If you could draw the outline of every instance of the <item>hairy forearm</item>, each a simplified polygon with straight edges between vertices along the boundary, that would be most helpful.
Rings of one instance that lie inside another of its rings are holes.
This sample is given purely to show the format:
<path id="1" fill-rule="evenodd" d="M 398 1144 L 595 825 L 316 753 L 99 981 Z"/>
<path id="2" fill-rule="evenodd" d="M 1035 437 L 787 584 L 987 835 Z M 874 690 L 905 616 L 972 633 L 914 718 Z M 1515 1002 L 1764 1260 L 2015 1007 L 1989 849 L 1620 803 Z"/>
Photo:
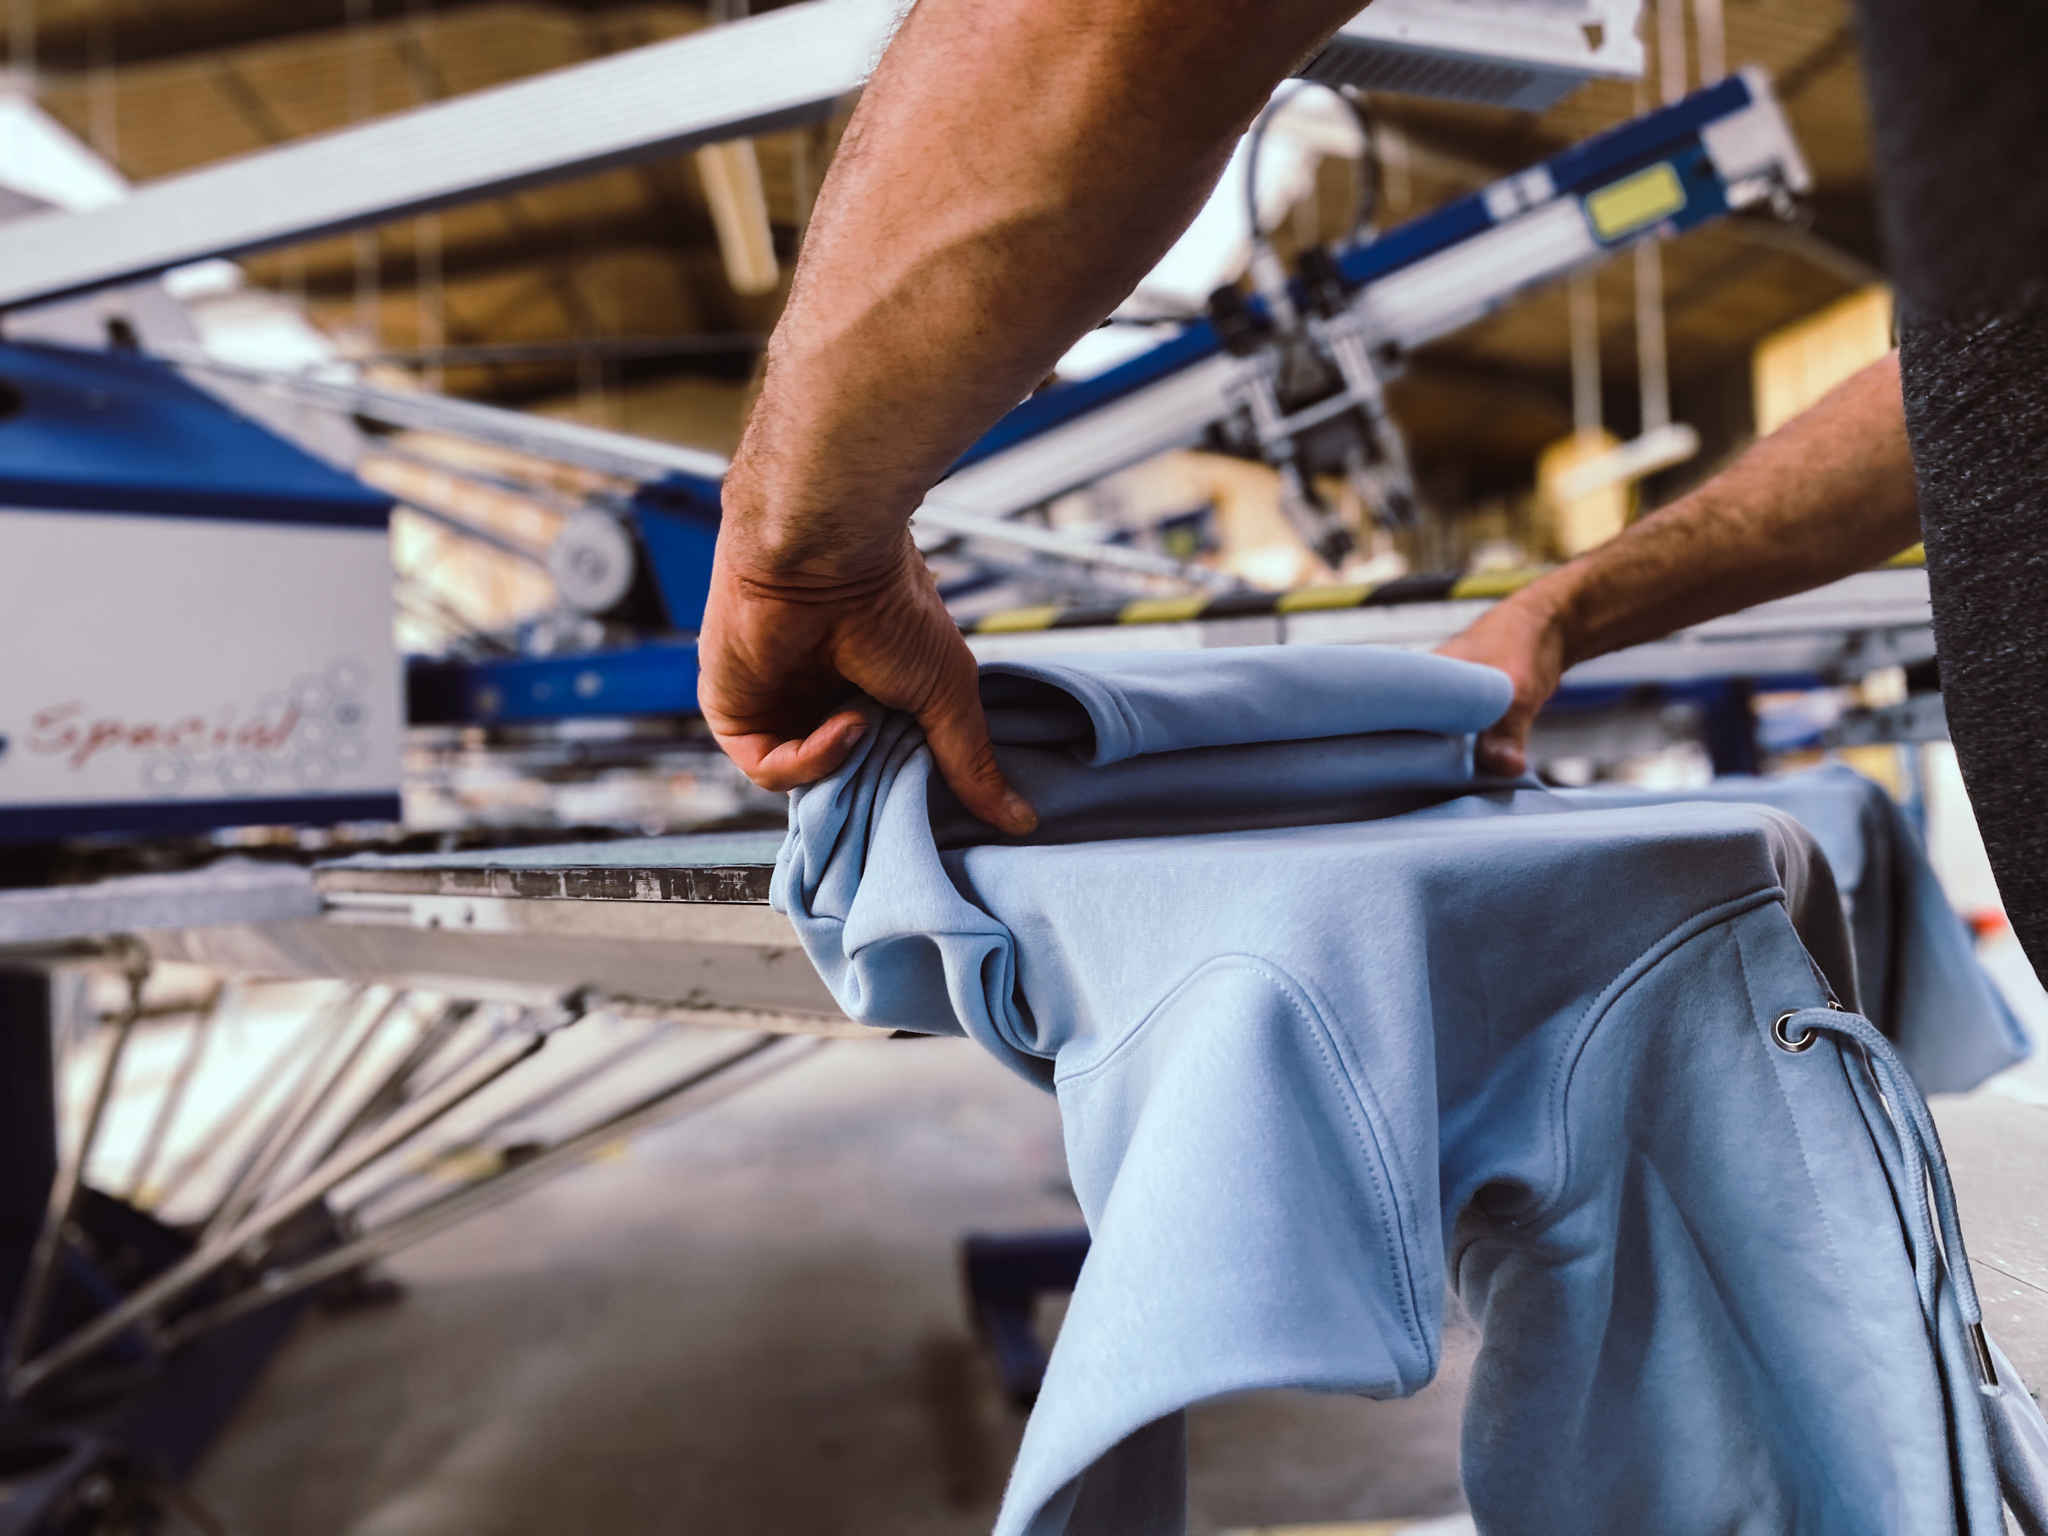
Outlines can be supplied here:
<path id="1" fill-rule="evenodd" d="M 902 524 L 953 459 L 1045 376 L 1064 349 L 1123 298 L 1193 216 L 1243 129 L 1277 82 L 1357 6 L 1357 0 L 1220 0 L 1198 7 L 1171 0 L 921 0 L 870 83 L 821 194 L 784 317 L 770 345 L 764 386 L 726 485 L 726 547 L 752 567 L 801 581 L 857 578 L 900 556 Z"/>
<path id="2" fill-rule="evenodd" d="M 1796 593 L 1875 565 L 1919 539 L 1917 504 L 1895 353 L 1853 377 L 1695 493 L 1641 521 L 1611 542 L 1546 577 L 1524 595 L 1549 611 L 1561 635 L 1566 666 L 1767 600 Z"/>

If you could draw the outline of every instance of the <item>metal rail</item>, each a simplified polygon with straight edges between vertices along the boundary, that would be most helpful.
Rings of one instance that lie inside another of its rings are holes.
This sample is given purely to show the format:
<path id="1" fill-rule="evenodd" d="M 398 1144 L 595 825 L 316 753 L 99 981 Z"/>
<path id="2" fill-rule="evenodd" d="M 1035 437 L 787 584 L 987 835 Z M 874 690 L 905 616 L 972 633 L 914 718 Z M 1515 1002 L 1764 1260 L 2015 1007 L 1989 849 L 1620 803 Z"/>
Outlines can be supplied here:
<path id="1" fill-rule="evenodd" d="M 20 1361 L 34 1349 L 43 1326 L 76 1209 L 86 1167 L 97 1142 L 125 1050 L 143 1010 L 142 991 L 150 970 L 146 960 L 131 963 L 128 973 L 129 1003 L 114 1025 L 116 1031 L 97 1076 L 87 1114 L 79 1136 L 60 1165 L 31 1257 L 28 1271 L 8 1336 L 8 1360 Z"/>
<path id="2" fill-rule="evenodd" d="M 445 434 L 641 483 L 655 483 L 676 474 L 714 482 L 723 478 L 729 462 L 719 455 L 631 435 L 424 392 L 393 389 L 353 380 L 263 371 L 213 361 L 193 352 L 165 355 L 190 373 L 253 385 L 292 400 L 395 427 Z M 1090 540 L 956 506 L 946 481 L 932 493 L 912 519 L 912 526 L 1014 547 L 1080 565 L 1105 567 L 1176 580 L 1208 591 L 1235 587 L 1233 579 L 1164 555 Z"/>
<path id="3" fill-rule="evenodd" d="M 128 1201 L 140 1205 L 145 1187 L 207 1049 L 227 988 L 225 983 L 216 982 L 196 1012 L 188 1041 L 173 1078 L 154 1115 L 128 1179 Z"/>
<path id="4" fill-rule="evenodd" d="M 229 1230 L 260 1202 L 265 1188 L 286 1164 L 319 1114 L 327 1107 L 389 1020 L 409 1001 L 409 992 L 394 989 L 389 997 L 351 1032 L 337 1031 L 330 1037 L 334 1042 L 347 1042 L 332 1070 L 308 1072 L 281 1128 L 238 1187 L 231 1191 L 201 1232 L 201 1246 Z"/>
<path id="5" fill-rule="evenodd" d="M 307 1174 L 284 1193 L 259 1206 L 222 1233 L 205 1239 L 191 1254 L 37 1356 L 14 1366 L 6 1381 L 8 1396 L 18 1401 L 63 1370 L 84 1361 L 129 1328 L 149 1320 L 294 1217 L 312 1207 L 334 1189 L 538 1052 L 552 1032 L 582 1016 L 581 996 L 568 999 L 557 1018 L 487 1054 Z"/>
<path id="6" fill-rule="evenodd" d="M 164 1332 L 160 1342 L 168 1349 L 393 1252 L 512 1198 L 583 1159 L 607 1143 L 649 1128 L 684 1111 L 708 1107 L 753 1083 L 809 1057 L 829 1042 L 819 1037 L 768 1035 L 646 1096 L 621 1111 L 531 1157 L 487 1175 L 395 1219 L 387 1225 L 302 1264 L 265 1272 L 252 1288 L 183 1320 Z M 706 1089 L 681 1106 L 674 1102 L 700 1088 Z"/>

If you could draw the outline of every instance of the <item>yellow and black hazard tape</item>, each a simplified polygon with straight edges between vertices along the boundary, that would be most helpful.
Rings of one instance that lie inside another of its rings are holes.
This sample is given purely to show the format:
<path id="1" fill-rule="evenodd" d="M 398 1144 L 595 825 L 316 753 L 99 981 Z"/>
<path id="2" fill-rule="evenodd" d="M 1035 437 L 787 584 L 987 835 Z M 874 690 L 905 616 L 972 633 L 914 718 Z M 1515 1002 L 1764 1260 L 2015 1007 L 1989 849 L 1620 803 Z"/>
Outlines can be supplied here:
<path id="1" fill-rule="evenodd" d="M 1545 575 L 1543 569 L 1513 569 L 1458 575 L 1406 576 L 1378 583 L 1323 585 L 1280 591 L 1248 591 L 1137 599 L 1118 605 L 1061 606 L 1051 605 L 1002 610 L 961 623 L 962 631 L 972 635 L 1280 616 L 1414 603 L 1500 599 Z M 1917 545 L 1886 562 L 1886 568 L 1923 566 L 1924 550 Z"/>
<path id="2" fill-rule="evenodd" d="M 998 611 L 961 624 L 968 634 L 993 634 L 1120 625 L 1170 623 L 1288 615 L 1410 603 L 1500 598 L 1538 578 L 1540 570 L 1493 571 L 1465 576 L 1407 576 L 1376 583 L 1315 586 L 1281 592 L 1253 591 L 1136 599 L 1123 604 L 1068 607 L 1053 605 Z"/>

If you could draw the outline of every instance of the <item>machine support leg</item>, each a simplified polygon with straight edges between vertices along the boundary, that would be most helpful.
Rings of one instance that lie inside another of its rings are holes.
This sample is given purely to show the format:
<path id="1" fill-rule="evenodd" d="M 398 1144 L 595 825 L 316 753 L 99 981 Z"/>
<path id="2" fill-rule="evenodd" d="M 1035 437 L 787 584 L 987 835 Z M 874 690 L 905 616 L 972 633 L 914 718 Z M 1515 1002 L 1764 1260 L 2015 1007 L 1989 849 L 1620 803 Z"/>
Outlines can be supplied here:
<path id="1" fill-rule="evenodd" d="M 57 1164 L 50 977 L 40 972 L 0 970 L 0 1329 L 11 1323 L 48 1204 Z"/>
<path id="2" fill-rule="evenodd" d="M 1702 734 L 1715 776 L 1754 775 L 1761 769 L 1753 702 L 1755 689 L 1747 679 L 1731 679 L 1714 687 L 1702 703 Z"/>
<path id="3" fill-rule="evenodd" d="M 23 1282 L 9 1321 L 7 1356 L 11 1365 L 26 1359 L 35 1349 L 57 1282 L 69 1228 L 76 1213 L 85 1172 L 94 1151 L 125 1051 L 142 1010 L 142 988 L 147 969 L 134 969 L 129 974 L 129 1004 L 115 1024 L 115 1033 L 102 1063 L 83 1127 L 74 1145 L 60 1159 Z"/>

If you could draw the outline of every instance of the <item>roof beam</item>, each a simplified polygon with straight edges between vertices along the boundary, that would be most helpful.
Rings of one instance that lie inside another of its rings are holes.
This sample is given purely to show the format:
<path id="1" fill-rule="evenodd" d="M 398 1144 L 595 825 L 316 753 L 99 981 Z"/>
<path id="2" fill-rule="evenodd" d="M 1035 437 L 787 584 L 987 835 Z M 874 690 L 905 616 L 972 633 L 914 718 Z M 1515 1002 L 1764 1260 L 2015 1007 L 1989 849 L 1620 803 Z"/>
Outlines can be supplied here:
<path id="1" fill-rule="evenodd" d="M 151 183 L 123 202 L 86 214 L 27 217 L 0 228 L 0 310 L 145 277 L 206 257 L 242 255 L 727 139 L 765 132 L 820 118 L 862 81 L 894 21 L 891 0 L 810 0 L 779 11 L 534 77 Z"/>

